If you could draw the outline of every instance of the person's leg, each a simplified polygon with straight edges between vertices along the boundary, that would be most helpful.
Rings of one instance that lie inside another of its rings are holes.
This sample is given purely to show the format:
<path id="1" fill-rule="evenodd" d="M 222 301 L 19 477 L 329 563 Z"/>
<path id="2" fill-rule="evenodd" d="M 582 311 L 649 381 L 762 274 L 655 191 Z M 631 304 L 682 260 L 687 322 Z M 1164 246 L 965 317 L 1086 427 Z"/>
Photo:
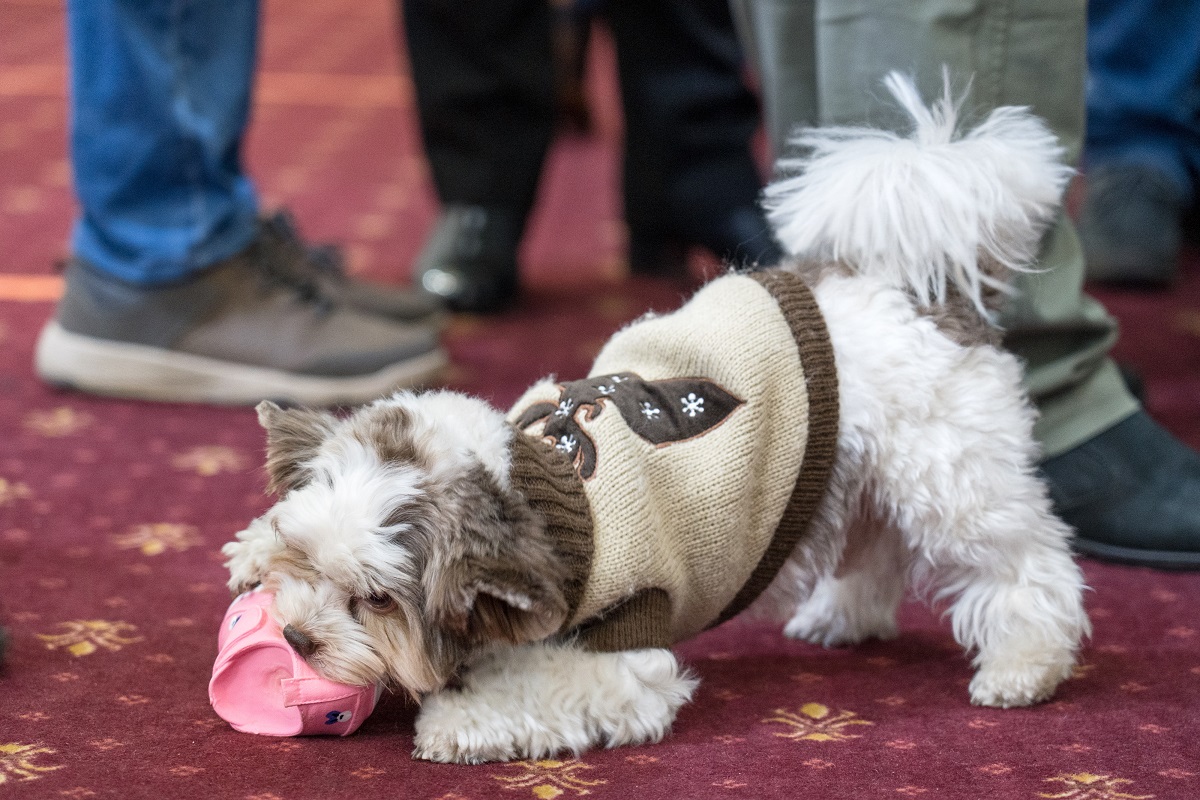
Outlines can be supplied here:
<path id="1" fill-rule="evenodd" d="M 82 214 L 73 238 L 75 253 L 66 270 L 64 294 L 38 341 L 35 367 L 44 380 L 93 392 L 158 400 L 248 403 L 271 397 L 317 404 L 365 401 L 398 385 L 421 383 L 444 362 L 435 331 L 350 310 L 325 296 L 311 250 L 276 220 L 259 220 L 254 189 L 240 167 L 239 148 L 247 118 L 253 67 L 257 4 L 252 0 L 210 4 L 139 0 L 79 0 L 68 5 L 72 82 L 72 153 Z"/>
<path id="2" fill-rule="evenodd" d="M 1200 161 L 1200 4 L 1187 0 L 1090 0 L 1088 7 L 1088 62 L 1086 164 L 1091 165 L 1115 162 L 1144 164 L 1162 172 L 1189 196 L 1194 196 Z"/>
<path id="3" fill-rule="evenodd" d="M 1084 0 L 928 0 L 919 4 L 818 1 L 748 0 L 743 18 L 760 61 L 768 113 L 775 142 L 796 124 L 893 124 L 899 117 L 882 99 L 879 80 L 892 68 L 912 73 L 926 96 L 941 92 L 942 66 L 947 64 L 960 92 L 971 81 L 968 109 L 986 110 L 1004 104 L 1026 105 L 1045 118 L 1062 142 L 1072 163 L 1078 159 L 1083 135 Z M 1117 322 L 1096 302 L 1082 293 L 1084 261 L 1078 238 L 1065 214 L 1046 237 L 1037 271 L 1018 280 L 1020 295 L 1003 314 L 1007 345 L 1027 363 L 1026 384 L 1041 413 L 1035 432 L 1043 447 L 1044 466 L 1059 512 L 1080 530 L 1081 550 L 1092 542 L 1124 549 L 1101 554 L 1172 566 L 1200 566 L 1200 511 L 1177 503 L 1159 504 L 1164 485 L 1200 508 L 1200 458 L 1154 426 L 1153 440 L 1143 437 L 1148 420 L 1124 384 L 1108 353 L 1117 336 Z M 1126 439 L 1138 435 L 1175 474 L 1151 468 L 1154 458 L 1131 464 Z M 810 62 L 791 51 L 808 45 L 815 55 Z M 781 70 L 796 69 L 799 79 L 795 87 Z M 805 116 L 787 120 L 780 109 Z M 1120 486 L 1110 479 L 1121 474 Z"/>
<path id="4" fill-rule="evenodd" d="M 818 125 L 816 22 L 816 0 L 730 0 L 738 35 L 758 77 L 769 146 L 773 157 L 778 159 L 795 127 Z"/>
<path id="5" fill-rule="evenodd" d="M 1088 276 L 1098 280 L 1166 285 L 1176 272 L 1185 212 L 1195 203 L 1200 162 L 1200 5 L 1190 0 L 1091 0 L 1089 7 L 1086 165 L 1087 191 L 1081 219 L 1081 234 L 1088 254 Z"/>
<path id="6" fill-rule="evenodd" d="M 517 250 L 536 191 L 541 169 L 554 130 L 555 96 L 551 40 L 552 9 L 546 0 L 503 0 L 489 3 L 454 0 L 403 0 L 403 25 L 415 87 L 419 120 L 432 175 L 444 212 L 417 262 L 423 287 L 462 310 L 492 310 L 511 302 L 517 286 Z"/>
<path id="7" fill-rule="evenodd" d="M 139 286 L 174 282 L 243 249 L 256 234 L 258 207 L 254 188 L 240 168 L 239 148 L 247 120 L 255 54 L 258 1 L 238 0 L 214 4 L 125 0 L 70 0 L 67 17 L 70 48 L 71 149 L 74 177 L 81 212 L 72 237 L 73 253 L 105 273 Z"/>
<path id="8" fill-rule="evenodd" d="M 893 68 L 913 74 L 926 97 L 941 92 L 942 66 L 947 65 L 959 91 L 971 86 L 968 108 L 984 110 L 1007 104 L 1028 105 L 1051 124 L 1073 163 L 1079 156 L 1083 130 L 1083 0 L 975 0 L 969 3 L 932 0 L 918 4 L 864 4 L 830 1 L 753 0 L 745 5 L 760 59 L 778 58 L 783 63 L 760 62 L 775 152 L 784 151 L 783 139 L 797 125 L 897 124 L 899 117 L 880 91 L 882 77 Z M 1027 362 L 1027 385 L 1043 411 L 1037 432 L 1047 457 L 1057 455 L 1115 424 L 1138 408 L 1106 355 L 1116 338 L 1116 321 L 1082 292 L 1083 256 L 1070 222 L 1065 215 L 1048 235 L 1038 273 L 1021 277 L 1021 294 L 1003 315 L 1008 344 Z M 789 69 L 797 71 L 797 87 L 785 73 Z"/>
<path id="9" fill-rule="evenodd" d="M 612 0 L 603 9 L 614 35 L 625 118 L 624 169 L 624 208 L 630 232 L 630 263 L 635 272 L 668 273 L 681 267 L 681 246 L 698 245 L 736 263 L 774 264 L 781 254 L 756 203 L 762 181 L 750 147 L 760 121 L 759 103 L 745 83 L 743 54 L 737 40 L 727 0 L 661 0 L 655 2 Z"/>

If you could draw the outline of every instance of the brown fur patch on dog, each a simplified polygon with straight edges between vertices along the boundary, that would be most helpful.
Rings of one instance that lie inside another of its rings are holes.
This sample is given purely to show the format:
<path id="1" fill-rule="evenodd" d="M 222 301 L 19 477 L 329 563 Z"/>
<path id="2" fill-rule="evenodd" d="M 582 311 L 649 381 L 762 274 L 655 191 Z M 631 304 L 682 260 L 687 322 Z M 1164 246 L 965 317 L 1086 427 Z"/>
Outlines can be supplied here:
<path id="1" fill-rule="evenodd" d="M 950 285 L 945 302 L 936 306 L 918 308 L 919 312 L 932 318 L 937 326 L 947 337 L 964 346 L 988 345 L 1000 348 L 1004 331 L 983 317 L 973 303 L 954 286 Z M 1008 285 L 1012 276 L 1009 269 L 984 253 L 979 255 L 979 270 L 982 275 Z M 981 293 L 984 306 L 994 317 L 1009 299 L 1009 294 L 999 289 L 983 286 Z"/>
<path id="2" fill-rule="evenodd" d="M 965 297 L 955 288 L 951 287 L 945 302 L 939 305 L 918 307 L 918 313 L 930 317 L 941 332 L 950 339 L 958 344 L 967 347 L 982 345 L 1000 346 L 1003 331 L 983 318 L 973 303 Z M 986 305 L 988 294 L 1002 295 L 998 291 L 985 289 L 984 293 Z"/>
<path id="3" fill-rule="evenodd" d="M 266 469 L 268 476 L 268 491 L 278 495 L 282 495 L 305 484 L 310 477 L 306 465 L 316 454 L 325 438 L 331 434 L 339 422 L 332 414 L 306 409 L 284 409 L 268 401 L 264 401 L 256 407 L 260 424 L 267 432 L 267 454 Z"/>
<path id="4" fill-rule="evenodd" d="M 930 317 L 941 332 L 953 341 L 966 347 L 982 345 L 1000 346 L 1003 331 L 981 316 L 978 309 L 952 284 L 947 290 L 947 296 L 945 302 L 935 305 L 917 307 L 918 313 Z M 827 277 L 837 275 L 849 277 L 854 273 L 850 268 L 841 263 L 806 260 L 796 262 L 792 268 L 810 286 L 814 286 Z M 994 314 L 1002 307 L 1009 296 L 1000 290 L 984 287 L 982 293 L 985 307 Z M 993 259 L 981 256 L 980 269 L 983 274 L 998 280 L 1008 280 L 1008 270 Z"/>
<path id="5" fill-rule="evenodd" d="M 410 413 L 398 406 L 369 407 L 350 418 L 347 423 L 349 434 L 365 445 L 374 449 L 381 463 L 396 463 L 411 464 L 427 472 L 431 466 L 427 456 L 418 445 L 413 435 Z"/>
<path id="6" fill-rule="evenodd" d="M 427 609 L 434 623 L 441 628 L 472 643 L 497 640 L 519 643 L 541 639 L 556 632 L 565 622 L 569 607 L 562 587 L 568 572 L 541 519 L 516 492 L 502 489 L 480 465 L 462 479 L 442 489 L 442 497 L 433 503 L 438 515 L 453 514 L 458 519 L 443 518 L 436 523 L 443 535 L 424 574 Z"/>

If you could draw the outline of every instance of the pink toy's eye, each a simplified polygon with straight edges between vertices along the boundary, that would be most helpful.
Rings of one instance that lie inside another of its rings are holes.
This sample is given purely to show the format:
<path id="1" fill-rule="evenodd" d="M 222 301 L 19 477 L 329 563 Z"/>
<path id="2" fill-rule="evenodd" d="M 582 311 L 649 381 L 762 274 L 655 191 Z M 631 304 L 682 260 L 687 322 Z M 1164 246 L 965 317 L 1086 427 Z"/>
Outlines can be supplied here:
<path id="1" fill-rule="evenodd" d="M 373 611 L 382 613 L 393 610 L 396 606 L 395 600 L 387 594 L 378 593 L 365 598 L 365 602 Z"/>

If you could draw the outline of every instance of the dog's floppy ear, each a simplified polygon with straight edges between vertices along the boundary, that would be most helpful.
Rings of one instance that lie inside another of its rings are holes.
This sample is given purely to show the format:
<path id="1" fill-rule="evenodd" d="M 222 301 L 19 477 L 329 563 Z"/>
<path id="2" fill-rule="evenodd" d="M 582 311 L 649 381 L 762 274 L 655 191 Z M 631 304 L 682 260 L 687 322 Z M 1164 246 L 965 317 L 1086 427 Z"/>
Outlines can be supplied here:
<path id="1" fill-rule="evenodd" d="M 558 631 L 566 621 L 568 605 L 564 591 L 565 570 L 562 559 L 549 540 L 542 522 L 520 497 L 495 485 L 479 468 L 464 485 L 457 487 L 454 518 L 445 520 L 452 532 L 441 543 L 425 574 L 426 610 L 434 624 L 471 642 L 504 641 L 516 644 L 543 639 Z"/>
<path id="2" fill-rule="evenodd" d="M 268 491 L 278 494 L 284 494 L 303 485 L 309 479 L 305 465 L 316 453 L 324 439 L 332 432 L 337 420 L 331 414 L 307 409 L 283 409 L 269 401 L 262 401 L 256 408 L 259 422 L 267 434 L 267 455 Z"/>
<path id="3" fill-rule="evenodd" d="M 517 644 L 543 639 L 558 631 L 565 621 L 567 606 L 561 592 L 552 585 L 525 569 L 499 568 L 487 569 L 478 564 L 460 563 L 451 567 L 437 601 L 431 603 L 430 611 L 436 624 L 473 642 L 502 641 Z"/>

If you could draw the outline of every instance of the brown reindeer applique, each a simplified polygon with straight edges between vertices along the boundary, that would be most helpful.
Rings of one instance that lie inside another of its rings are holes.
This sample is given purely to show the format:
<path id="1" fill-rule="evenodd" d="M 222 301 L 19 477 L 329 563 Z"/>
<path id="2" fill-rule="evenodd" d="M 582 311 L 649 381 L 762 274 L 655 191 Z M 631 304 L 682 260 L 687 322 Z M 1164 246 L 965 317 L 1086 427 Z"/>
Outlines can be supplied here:
<path id="1" fill-rule="evenodd" d="M 687 378 L 647 381 L 633 373 L 618 373 L 559 384 L 560 395 L 557 403 L 546 402 L 536 403 L 525 410 L 515 423 L 522 431 L 539 422 L 545 421 L 543 435 L 552 439 L 556 448 L 573 460 L 577 472 L 584 481 L 594 476 L 598 457 L 596 444 L 580 425 L 579 414 L 588 422 L 596 419 L 609 402 L 615 406 L 628 427 L 638 436 L 656 446 L 664 446 L 702 436 L 719 425 L 744 402 L 714 382 L 703 378 Z"/>

